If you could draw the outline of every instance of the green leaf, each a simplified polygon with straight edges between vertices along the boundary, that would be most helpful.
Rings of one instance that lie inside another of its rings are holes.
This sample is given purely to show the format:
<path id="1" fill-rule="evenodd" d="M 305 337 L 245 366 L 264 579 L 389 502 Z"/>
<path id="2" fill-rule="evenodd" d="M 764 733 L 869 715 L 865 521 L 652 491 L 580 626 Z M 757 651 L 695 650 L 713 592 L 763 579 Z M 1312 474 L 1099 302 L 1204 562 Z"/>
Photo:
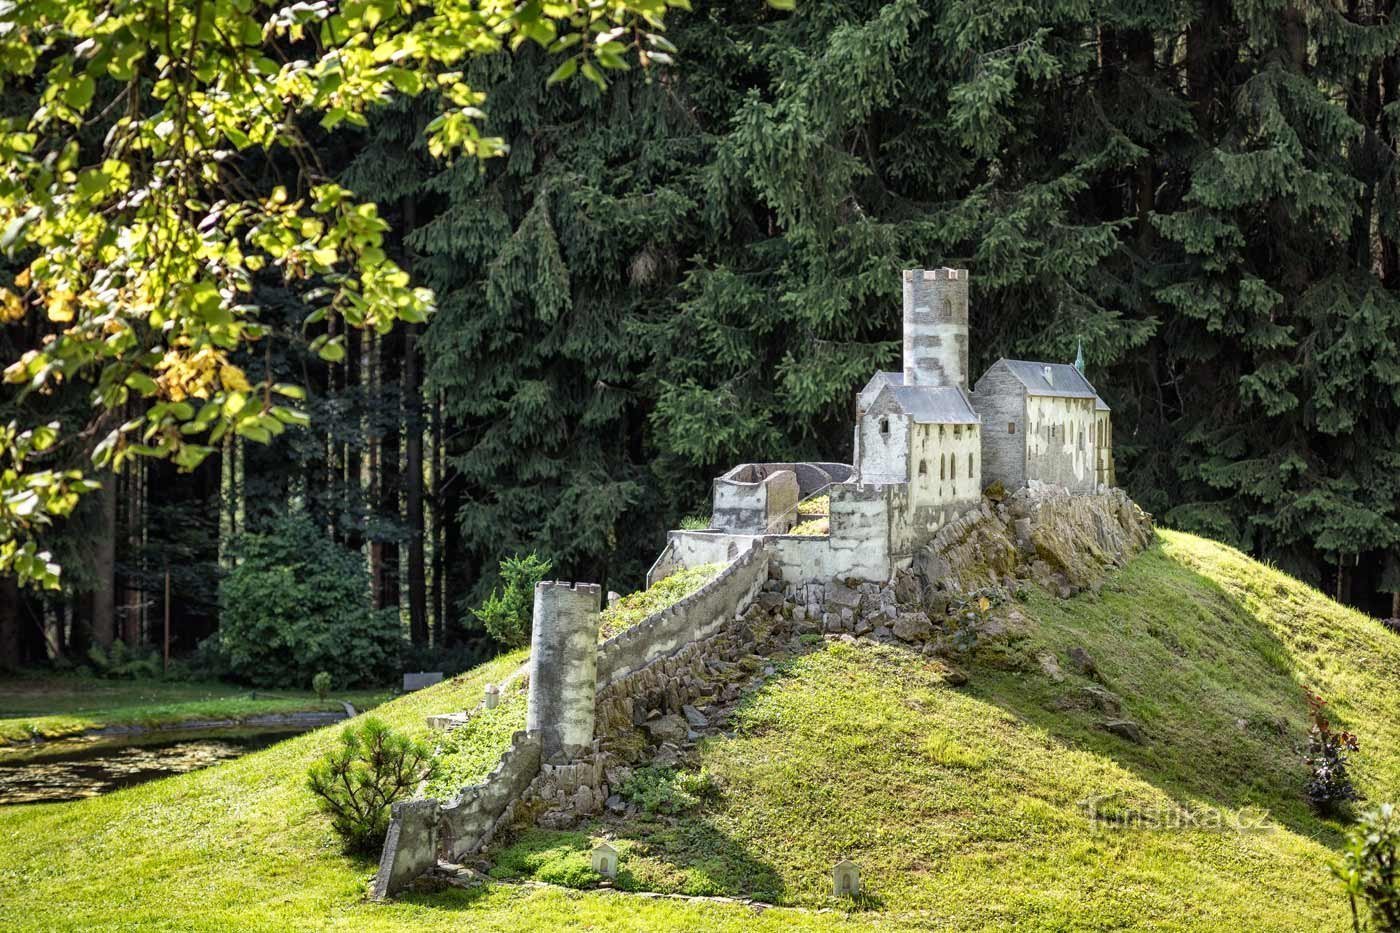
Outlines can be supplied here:
<path id="1" fill-rule="evenodd" d="M 89 74 L 81 74 L 70 81 L 64 91 L 64 100 L 71 107 L 78 110 L 85 108 L 92 100 L 95 90 L 95 81 Z"/>
<path id="2" fill-rule="evenodd" d="M 578 70 L 579 63 L 577 58 L 569 58 L 559 65 L 549 76 L 546 82 L 546 86 L 550 86 L 566 80 L 573 76 Z"/>

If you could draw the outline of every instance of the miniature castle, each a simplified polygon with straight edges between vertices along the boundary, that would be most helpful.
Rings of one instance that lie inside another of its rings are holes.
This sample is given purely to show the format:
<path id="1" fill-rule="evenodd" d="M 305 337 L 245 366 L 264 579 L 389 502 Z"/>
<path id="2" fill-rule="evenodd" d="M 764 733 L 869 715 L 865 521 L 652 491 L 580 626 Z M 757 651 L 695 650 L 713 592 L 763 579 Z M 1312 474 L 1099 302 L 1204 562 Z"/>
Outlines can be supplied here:
<path id="1" fill-rule="evenodd" d="M 756 542 L 765 549 L 785 582 L 794 584 L 835 579 L 888 580 L 946 524 L 980 505 L 984 489 L 998 483 L 1008 492 L 1037 483 L 1086 494 L 1114 485 L 1110 411 L 1082 371 L 1082 362 L 1075 365 L 1000 359 L 968 391 L 969 279 L 966 269 L 905 270 L 903 274 L 903 370 L 876 373 L 857 396 L 853 463 L 753 463 L 739 465 L 714 481 L 714 504 L 710 529 L 673 532 L 647 579 L 649 584 L 680 567 L 729 560 Z M 823 493 L 829 495 L 825 534 L 789 534 L 795 525 L 821 515 L 798 508 L 800 502 Z"/>

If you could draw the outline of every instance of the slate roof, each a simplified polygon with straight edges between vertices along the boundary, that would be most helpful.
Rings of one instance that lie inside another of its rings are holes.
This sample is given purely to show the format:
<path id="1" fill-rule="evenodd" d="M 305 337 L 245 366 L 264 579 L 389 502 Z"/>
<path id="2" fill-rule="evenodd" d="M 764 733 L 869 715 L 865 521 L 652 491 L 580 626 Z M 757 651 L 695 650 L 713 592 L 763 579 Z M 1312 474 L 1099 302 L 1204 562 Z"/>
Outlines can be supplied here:
<path id="1" fill-rule="evenodd" d="M 877 399 L 889 395 L 895 402 L 900 410 L 911 417 L 916 423 L 931 424 L 978 424 L 981 420 L 973 408 L 967 395 L 961 388 L 953 387 L 904 386 L 900 384 L 888 384 L 877 394 Z"/>
<path id="2" fill-rule="evenodd" d="M 1004 363 L 1007 369 L 1026 389 L 1029 394 L 1043 396 L 1081 398 L 1094 398 L 1097 410 L 1105 411 L 1110 410 L 1090 383 L 1073 365 L 1004 359 L 998 363 Z M 1046 367 L 1050 370 L 1050 382 L 1045 377 Z"/>

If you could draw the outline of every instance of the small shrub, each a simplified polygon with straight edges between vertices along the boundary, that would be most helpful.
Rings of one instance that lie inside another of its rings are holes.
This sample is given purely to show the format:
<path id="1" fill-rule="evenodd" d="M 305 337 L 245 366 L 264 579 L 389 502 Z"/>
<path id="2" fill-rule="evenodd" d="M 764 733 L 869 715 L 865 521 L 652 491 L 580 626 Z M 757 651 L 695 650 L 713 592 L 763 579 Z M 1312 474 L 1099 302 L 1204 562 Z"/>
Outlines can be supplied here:
<path id="1" fill-rule="evenodd" d="M 1400 931 L 1400 825 L 1395 818 L 1393 804 L 1387 803 L 1364 814 L 1351 832 L 1340 863 L 1332 869 L 1341 880 L 1350 898 L 1354 930 L 1361 930 L 1361 907 L 1363 903 L 1374 928 L 1383 931 Z"/>
<path id="2" fill-rule="evenodd" d="M 532 553 L 508 558 L 500 563 L 501 587 L 493 591 L 480 608 L 472 610 L 490 635 L 507 648 L 521 647 L 529 643 L 531 636 L 531 617 L 535 587 L 551 569 L 551 563 Z"/>
<path id="3" fill-rule="evenodd" d="M 303 512 L 293 512 L 276 517 L 263 531 L 239 537 L 233 550 L 239 561 L 219 584 L 220 611 L 219 650 L 235 676 L 257 686 L 306 685 L 317 672 L 326 671 L 340 687 L 388 682 L 398 667 L 399 621 L 396 609 L 376 610 L 371 607 L 368 575 L 362 555 L 337 544 Z"/>
<path id="4" fill-rule="evenodd" d="M 1355 735 L 1345 731 L 1333 730 L 1324 713 L 1326 701 L 1315 692 L 1307 691 L 1306 696 L 1311 724 L 1305 758 L 1311 773 L 1305 790 L 1308 800 L 1319 813 L 1332 816 L 1347 804 L 1362 799 L 1352 783 L 1347 764 L 1350 754 L 1359 749 L 1359 743 Z"/>
<path id="5" fill-rule="evenodd" d="M 152 648 L 145 651 L 129 648 L 124 641 L 117 640 L 107 649 L 96 643 L 89 646 L 87 657 L 92 669 L 98 676 L 115 679 L 146 679 L 161 678 L 162 672 L 161 655 Z"/>
<path id="6" fill-rule="evenodd" d="M 624 783 L 620 791 L 622 797 L 648 813 L 674 815 L 682 813 L 704 802 L 716 799 L 719 794 L 718 786 L 709 772 L 703 769 L 698 772 L 684 772 L 668 766 L 651 765 L 637 770 Z"/>
<path id="7" fill-rule="evenodd" d="M 312 688 L 319 700 L 325 700 L 329 694 L 332 684 L 332 677 L 327 671 L 320 671 L 312 678 Z"/>
<path id="8" fill-rule="evenodd" d="M 311 766 L 308 772 L 308 787 L 318 797 L 321 808 L 331 816 L 333 826 L 350 851 L 370 852 L 381 843 L 389 822 L 391 804 L 410 795 L 421 780 L 431 779 L 435 769 L 430 750 L 425 745 L 398 734 L 373 716 L 356 725 L 347 727 L 340 734 L 340 745 Z"/>
<path id="9" fill-rule="evenodd" d="M 679 527 L 683 530 L 707 530 L 710 526 L 710 517 L 702 515 L 692 515 L 682 519 Z"/>

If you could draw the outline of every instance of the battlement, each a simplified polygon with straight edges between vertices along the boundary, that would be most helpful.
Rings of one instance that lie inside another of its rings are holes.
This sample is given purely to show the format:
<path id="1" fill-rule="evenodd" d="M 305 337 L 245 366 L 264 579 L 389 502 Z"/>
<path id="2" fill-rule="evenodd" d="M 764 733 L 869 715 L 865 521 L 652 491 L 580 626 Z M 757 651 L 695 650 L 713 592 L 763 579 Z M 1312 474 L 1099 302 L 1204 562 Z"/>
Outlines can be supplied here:
<path id="1" fill-rule="evenodd" d="M 903 274 L 906 281 L 912 281 L 917 278 L 927 281 L 961 281 L 966 282 L 968 278 L 968 270 L 944 267 L 942 268 L 925 270 L 919 269 L 905 270 Z"/>
<path id="2" fill-rule="evenodd" d="M 969 276 L 967 270 L 944 267 L 937 269 L 910 269 L 903 272 L 903 380 L 905 386 L 954 387 L 966 388 L 968 363 Z"/>
<path id="3" fill-rule="evenodd" d="M 578 582 L 557 581 L 540 581 L 536 587 L 536 592 L 548 591 L 547 595 L 561 595 L 565 592 L 570 592 L 585 596 L 589 596 L 601 600 L 602 589 L 599 584 Z"/>

